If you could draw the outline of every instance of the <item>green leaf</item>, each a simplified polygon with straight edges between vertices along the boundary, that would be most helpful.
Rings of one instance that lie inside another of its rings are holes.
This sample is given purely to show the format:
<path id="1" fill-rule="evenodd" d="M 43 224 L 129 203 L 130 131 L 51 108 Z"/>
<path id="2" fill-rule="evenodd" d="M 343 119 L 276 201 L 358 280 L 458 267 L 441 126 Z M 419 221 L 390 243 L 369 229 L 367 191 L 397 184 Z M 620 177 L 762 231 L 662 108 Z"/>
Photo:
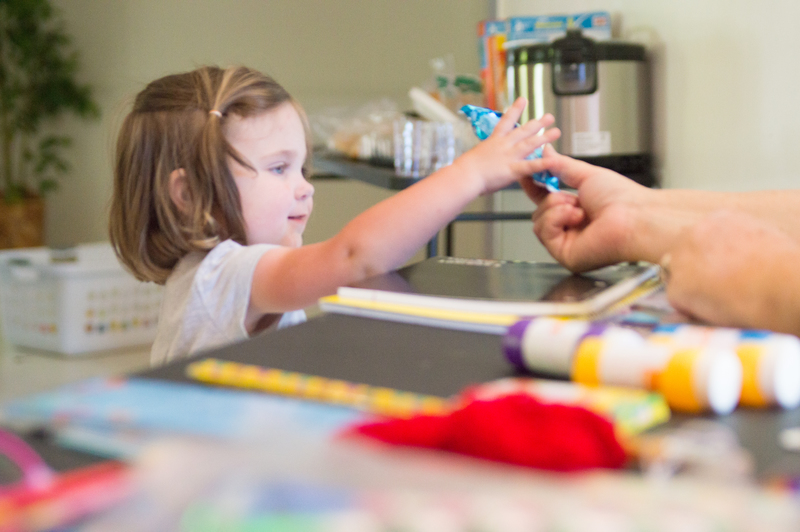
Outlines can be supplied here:
<path id="1" fill-rule="evenodd" d="M 100 117 L 100 109 L 93 99 L 91 87 L 78 81 L 79 55 L 73 47 L 62 17 L 49 0 L 0 0 L 0 173 L 7 198 L 21 194 L 24 189 L 23 180 L 26 174 L 38 177 L 39 188 L 52 190 L 55 177 L 68 171 L 69 165 L 63 154 L 71 145 L 71 139 L 64 135 L 46 135 L 38 140 L 38 134 L 42 126 L 68 112 L 87 119 Z M 30 138 L 30 145 L 21 139 Z"/>
<path id="2" fill-rule="evenodd" d="M 56 180 L 52 179 L 42 179 L 39 183 L 39 191 L 42 196 L 46 196 L 48 193 L 53 192 L 59 188 L 59 184 Z"/>

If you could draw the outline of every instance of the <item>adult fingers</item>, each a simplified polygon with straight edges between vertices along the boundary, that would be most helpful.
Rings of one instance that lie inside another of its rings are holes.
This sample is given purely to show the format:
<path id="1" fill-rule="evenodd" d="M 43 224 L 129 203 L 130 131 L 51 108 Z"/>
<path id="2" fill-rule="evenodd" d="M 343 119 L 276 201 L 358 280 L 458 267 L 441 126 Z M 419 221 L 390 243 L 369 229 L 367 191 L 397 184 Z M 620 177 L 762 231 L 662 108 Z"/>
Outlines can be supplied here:
<path id="1" fill-rule="evenodd" d="M 563 238 L 567 231 L 581 224 L 585 218 L 585 212 L 579 207 L 566 203 L 556 205 L 541 212 L 537 209 L 533 216 L 534 226 L 534 232 L 541 241 L 546 245 Z"/>
<path id="2" fill-rule="evenodd" d="M 559 154 L 550 147 L 546 147 L 542 159 L 531 160 L 531 172 L 535 173 L 548 170 L 554 175 L 558 177 L 568 186 L 572 188 L 578 189 L 585 180 L 598 171 L 598 167 L 582 161 L 566 156 Z"/>
<path id="3" fill-rule="evenodd" d="M 549 193 L 545 188 L 534 183 L 533 178 L 522 178 L 520 182 L 521 187 L 529 199 L 530 199 L 538 206 L 546 199 Z"/>
<path id="4" fill-rule="evenodd" d="M 531 185 L 534 187 L 545 193 L 545 194 L 541 202 L 537 204 L 537 208 L 534 212 L 534 220 L 553 208 L 560 205 L 569 205 L 575 207 L 580 208 L 578 197 L 576 195 L 566 192 L 560 192 L 550 193 L 545 188 L 538 185 Z"/>
<path id="5" fill-rule="evenodd" d="M 549 161 L 544 162 L 544 159 L 531 159 L 523 158 L 510 163 L 513 170 L 524 175 L 532 175 L 549 169 L 553 163 Z M 536 144 L 528 145 L 524 143 L 526 145 L 518 146 L 519 151 L 519 155 L 524 155 L 526 156 L 533 152 L 537 146 Z"/>

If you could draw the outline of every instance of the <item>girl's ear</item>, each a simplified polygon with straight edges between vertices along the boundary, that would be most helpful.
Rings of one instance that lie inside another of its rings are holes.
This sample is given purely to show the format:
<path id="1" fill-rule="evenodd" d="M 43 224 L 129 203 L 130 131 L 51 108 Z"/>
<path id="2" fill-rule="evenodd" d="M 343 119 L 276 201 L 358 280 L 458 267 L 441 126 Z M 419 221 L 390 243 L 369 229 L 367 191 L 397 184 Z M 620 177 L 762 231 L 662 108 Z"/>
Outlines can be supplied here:
<path id="1" fill-rule="evenodd" d="M 189 212 L 191 199 L 186 178 L 186 173 L 183 167 L 170 172 L 169 185 L 169 192 L 170 198 L 173 203 L 180 212 L 185 214 Z"/>

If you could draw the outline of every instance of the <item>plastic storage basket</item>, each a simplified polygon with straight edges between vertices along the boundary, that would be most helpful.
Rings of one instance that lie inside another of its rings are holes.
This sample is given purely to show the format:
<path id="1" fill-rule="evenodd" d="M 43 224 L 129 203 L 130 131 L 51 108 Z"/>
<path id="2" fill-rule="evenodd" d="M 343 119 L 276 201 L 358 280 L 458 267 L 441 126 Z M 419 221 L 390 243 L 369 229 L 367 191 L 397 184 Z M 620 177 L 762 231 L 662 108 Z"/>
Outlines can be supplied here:
<path id="1" fill-rule="evenodd" d="M 151 343 L 154 339 L 162 292 L 162 286 L 138 281 L 120 265 L 109 243 L 80 245 L 68 250 L 53 250 L 45 248 L 33 248 L 0 252 L 0 310 L 4 337 L 10 344 L 68 354 L 75 354 Z"/>

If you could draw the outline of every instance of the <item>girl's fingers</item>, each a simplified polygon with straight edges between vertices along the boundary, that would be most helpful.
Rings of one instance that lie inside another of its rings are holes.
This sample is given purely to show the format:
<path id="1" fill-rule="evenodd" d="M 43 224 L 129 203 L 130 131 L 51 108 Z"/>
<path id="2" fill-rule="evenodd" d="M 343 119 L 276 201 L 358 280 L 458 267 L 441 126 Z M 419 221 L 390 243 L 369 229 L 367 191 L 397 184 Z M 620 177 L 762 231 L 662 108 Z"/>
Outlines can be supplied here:
<path id="1" fill-rule="evenodd" d="M 554 156 L 559 155 L 557 151 L 555 149 L 550 143 L 543 148 L 543 156 L 546 157 L 550 157 Z"/>
<path id="2" fill-rule="evenodd" d="M 542 129 L 547 127 L 551 125 L 556 121 L 553 115 L 548 112 L 538 119 L 530 120 L 523 125 L 520 129 L 530 134 L 535 134 Z"/>
<path id="3" fill-rule="evenodd" d="M 508 134 L 508 137 L 511 142 L 518 143 L 522 142 L 529 138 L 539 136 L 539 134 L 543 134 L 545 129 L 550 126 L 555 122 L 555 118 L 550 114 L 546 114 L 539 119 L 526 122 L 523 126 L 516 128 Z M 558 128 L 553 128 L 550 130 L 554 130 Z"/>
<path id="4" fill-rule="evenodd" d="M 554 142 L 560 138 L 562 132 L 557 128 L 552 128 L 547 130 L 540 135 L 537 135 L 526 138 L 519 143 L 518 146 L 524 156 L 528 156 L 541 146 Z"/>
<path id="5" fill-rule="evenodd" d="M 527 104 L 527 100 L 523 97 L 519 97 L 501 117 L 494 129 L 493 134 L 501 134 L 506 133 L 514 129 L 521 116 L 524 109 Z"/>

